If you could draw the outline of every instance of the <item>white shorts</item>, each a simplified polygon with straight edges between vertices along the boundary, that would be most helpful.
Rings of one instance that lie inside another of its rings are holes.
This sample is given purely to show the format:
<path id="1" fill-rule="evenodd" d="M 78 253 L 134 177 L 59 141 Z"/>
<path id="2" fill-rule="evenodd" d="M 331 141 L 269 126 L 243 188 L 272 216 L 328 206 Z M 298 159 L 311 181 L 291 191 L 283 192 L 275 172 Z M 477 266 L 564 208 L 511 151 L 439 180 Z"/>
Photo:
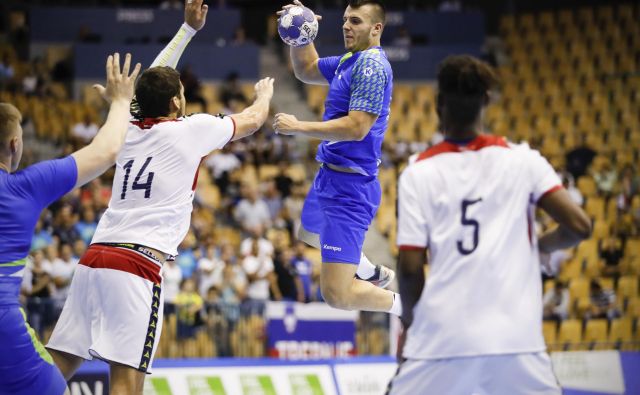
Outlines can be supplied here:
<path id="1" fill-rule="evenodd" d="M 48 348 L 72 354 L 88 360 L 95 358 L 130 366 L 142 372 L 151 373 L 151 364 L 158 344 L 162 326 L 163 300 L 161 293 L 161 285 L 160 264 L 134 250 L 101 245 L 91 245 L 77 266 L 63 310 L 50 339 L 47 345 Z"/>
<path id="2" fill-rule="evenodd" d="M 407 360 L 400 365 L 397 373 L 390 383 L 387 394 L 394 395 L 425 395 L 430 394 L 447 395 L 558 395 L 562 393 L 552 369 L 551 361 L 546 351 L 537 353 L 513 354 L 444 359 L 424 360 Z"/>

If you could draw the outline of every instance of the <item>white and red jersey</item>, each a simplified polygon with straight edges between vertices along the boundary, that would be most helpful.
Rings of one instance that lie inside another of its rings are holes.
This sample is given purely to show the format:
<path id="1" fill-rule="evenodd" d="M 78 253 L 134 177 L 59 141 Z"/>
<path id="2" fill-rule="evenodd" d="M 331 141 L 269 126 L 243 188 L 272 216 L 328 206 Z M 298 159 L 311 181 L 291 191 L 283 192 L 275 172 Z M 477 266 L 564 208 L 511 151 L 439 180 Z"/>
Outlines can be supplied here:
<path id="1" fill-rule="evenodd" d="M 482 134 L 464 146 L 446 141 L 429 148 L 404 170 L 399 182 L 398 225 L 397 242 L 400 249 L 428 248 L 430 253 L 430 269 L 423 292 L 414 310 L 414 320 L 409 329 L 404 351 L 404 357 L 415 359 L 429 359 L 545 351 L 545 345 L 542 333 L 541 278 L 536 236 L 533 227 L 533 211 L 536 203 L 544 194 L 561 188 L 561 181 L 546 159 L 526 145 L 509 144 L 501 137 Z"/>
<path id="2" fill-rule="evenodd" d="M 213 150 L 221 148 L 233 138 L 236 125 L 231 117 L 197 114 L 170 120 L 156 120 L 132 121 L 127 132 L 125 142 L 117 158 L 111 198 L 108 208 L 100 220 L 91 243 L 122 242 L 135 243 L 156 249 L 168 254 L 177 255 L 177 247 L 188 231 L 199 166 L 202 159 Z"/>

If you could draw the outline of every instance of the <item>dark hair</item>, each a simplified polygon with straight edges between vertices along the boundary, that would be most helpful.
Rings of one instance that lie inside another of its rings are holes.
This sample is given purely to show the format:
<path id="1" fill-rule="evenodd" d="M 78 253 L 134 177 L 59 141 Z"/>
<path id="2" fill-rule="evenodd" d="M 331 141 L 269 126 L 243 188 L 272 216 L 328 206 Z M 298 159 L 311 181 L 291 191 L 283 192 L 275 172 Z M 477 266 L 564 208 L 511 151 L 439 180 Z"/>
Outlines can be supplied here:
<path id="1" fill-rule="evenodd" d="M 136 100 L 140 108 L 139 116 L 145 118 L 155 118 L 168 115 L 170 110 L 169 104 L 171 99 L 180 94 L 180 74 L 175 70 L 166 66 L 160 66 L 145 70 L 140 76 L 135 89 Z"/>
<path id="2" fill-rule="evenodd" d="M 379 0 L 349 0 L 348 5 L 352 8 L 358 8 L 365 5 L 373 5 L 376 10 L 375 15 L 379 19 L 374 22 L 381 22 L 379 23 L 385 24 L 386 20 L 386 9 L 383 1 Z"/>
<path id="3" fill-rule="evenodd" d="M 465 55 L 448 56 L 440 65 L 438 75 L 438 95 L 437 99 L 438 113 L 446 125 L 457 130 L 466 128 L 473 124 L 479 115 L 482 107 L 488 104 L 488 92 L 497 85 L 498 81 L 496 74 L 488 64 L 474 57 Z"/>

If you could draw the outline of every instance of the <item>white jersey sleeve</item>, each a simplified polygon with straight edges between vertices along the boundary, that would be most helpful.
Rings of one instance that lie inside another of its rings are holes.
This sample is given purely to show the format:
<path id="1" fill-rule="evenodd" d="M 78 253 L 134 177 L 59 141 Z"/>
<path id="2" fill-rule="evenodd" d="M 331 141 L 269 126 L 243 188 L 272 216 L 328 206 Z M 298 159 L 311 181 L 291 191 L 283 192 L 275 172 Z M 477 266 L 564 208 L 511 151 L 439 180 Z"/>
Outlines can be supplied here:
<path id="1" fill-rule="evenodd" d="M 227 143 L 231 141 L 235 133 L 235 123 L 232 117 L 221 115 L 199 114 L 193 114 L 187 118 L 189 127 L 185 137 L 188 141 L 189 145 L 197 152 L 200 157 L 204 157 L 214 150 L 224 147 Z"/>
<path id="2" fill-rule="evenodd" d="M 427 247 L 429 242 L 428 221 L 424 211 L 425 205 L 419 203 L 417 188 L 419 184 L 413 180 L 413 173 L 409 167 L 402 174 L 399 181 L 398 206 L 398 223 L 397 244 L 401 247 Z"/>
<path id="3" fill-rule="evenodd" d="M 529 156 L 527 163 L 529 166 L 532 196 L 532 203 L 537 203 L 539 199 L 547 193 L 552 192 L 562 187 L 562 183 L 556 172 L 546 158 L 543 157 L 537 150 L 527 149 L 526 152 Z"/>

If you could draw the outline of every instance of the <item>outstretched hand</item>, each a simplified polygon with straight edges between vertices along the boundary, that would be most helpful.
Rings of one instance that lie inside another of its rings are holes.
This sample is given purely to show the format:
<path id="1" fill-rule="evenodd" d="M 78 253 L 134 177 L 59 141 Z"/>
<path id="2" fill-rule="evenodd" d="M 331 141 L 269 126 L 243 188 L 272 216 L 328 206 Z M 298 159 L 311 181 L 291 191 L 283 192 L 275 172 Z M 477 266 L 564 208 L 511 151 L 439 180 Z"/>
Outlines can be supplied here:
<path id="1" fill-rule="evenodd" d="M 298 119 L 294 115 L 282 113 L 279 113 L 274 116 L 273 128 L 276 133 L 286 135 L 293 135 L 299 130 L 298 123 Z"/>
<path id="2" fill-rule="evenodd" d="M 257 99 L 258 98 L 266 97 L 269 101 L 272 98 L 274 89 L 274 79 L 270 77 L 267 77 L 260 80 L 256 83 L 254 87 Z"/>
<path id="3" fill-rule="evenodd" d="M 297 6 L 303 7 L 304 5 L 298 0 L 294 0 L 292 4 L 288 4 L 283 6 L 281 10 L 276 12 L 277 15 L 280 16 L 287 10 L 292 7 Z M 322 16 L 314 14 L 316 20 L 320 21 L 322 18 Z"/>
<path id="4" fill-rule="evenodd" d="M 208 5 L 203 4 L 203 0 L 185 0 L 185 22 L 190 26 L 197 31 L 202 29 L 205 24 L 208 11 Z"/>
<path id="5" fill-rule="evenodd" d="M 108 56 L 106 64 L 106 72 L 107 80 L 106 87 L 98 84 L 93 86 L 107 102 L 112 102 L 118 100 L 125 100 L 130 102 L 134 95 L 134 91 L 135 81 L 141 69 L 141 64 L 137 63 L 133 71 L 129 74 L 131 59 L 131 54 L 126 54 L 124 63 L 121 72 L 120 67 L 120 55 L 117 53 Z"/>

